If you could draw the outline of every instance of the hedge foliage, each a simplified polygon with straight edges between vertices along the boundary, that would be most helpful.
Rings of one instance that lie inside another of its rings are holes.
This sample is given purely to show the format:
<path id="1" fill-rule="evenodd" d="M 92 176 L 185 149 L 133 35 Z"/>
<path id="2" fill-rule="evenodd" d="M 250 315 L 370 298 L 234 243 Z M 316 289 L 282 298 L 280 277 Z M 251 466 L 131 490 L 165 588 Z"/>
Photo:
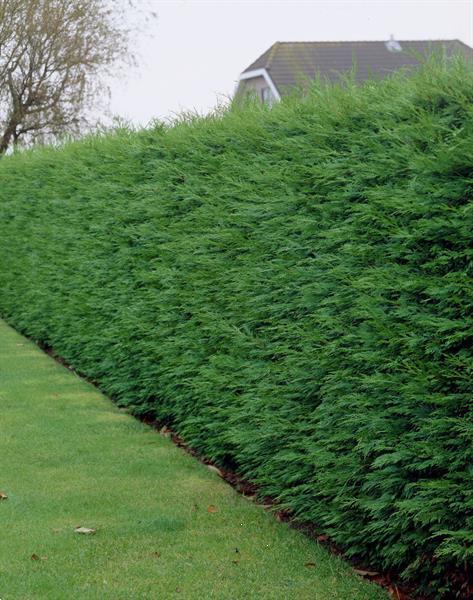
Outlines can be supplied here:
<path id="1" fill-rule="evenodd" d="M 382 82 L 326 86 L 315 83 L 305 98 L 294 97 L 270 109 L 251 104 L 219 114 L 137 132 L 122 130 L 52 149 L 42 149 L 4 158 L 0 165 L 0 313 L 20 330 L 48 345 L 122 405 L 173 424 L 191 445 L 220 463 L 231 464 L 303 520 L 313 522 L 351 555 L 362 556 L 370 565 L 401 570 L 438 595 L 447 594 L 455 572 L 466 572 L 473 556 L 473 423 L 472 414 L 473 268 L 473 72 L 459 60 L 446 67 L 434 59 L 411 78 L 400 74 Z"/>

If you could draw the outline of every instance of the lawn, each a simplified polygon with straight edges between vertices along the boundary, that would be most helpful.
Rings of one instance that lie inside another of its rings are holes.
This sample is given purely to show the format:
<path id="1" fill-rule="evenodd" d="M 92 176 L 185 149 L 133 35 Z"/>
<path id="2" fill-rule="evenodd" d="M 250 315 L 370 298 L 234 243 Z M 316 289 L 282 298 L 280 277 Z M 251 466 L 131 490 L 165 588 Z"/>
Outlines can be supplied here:
<path id="1" fill-rule="evenodd" d="M 0 320 L 0 489 L 8 498 L 0 501 L 0 599 L 5 600 L 62 599 L 219 598 L 376 600 L 387 597 L 383 590 L 361 579 L 343 561 L 271 516 L 261 507 L 240 496 L 217 475 L 152 430 L 121 411 L 91 385 L 57 363 Z M 73 530 L 78 526 L 97 530 L 94 534 L 78 534 Z"/>

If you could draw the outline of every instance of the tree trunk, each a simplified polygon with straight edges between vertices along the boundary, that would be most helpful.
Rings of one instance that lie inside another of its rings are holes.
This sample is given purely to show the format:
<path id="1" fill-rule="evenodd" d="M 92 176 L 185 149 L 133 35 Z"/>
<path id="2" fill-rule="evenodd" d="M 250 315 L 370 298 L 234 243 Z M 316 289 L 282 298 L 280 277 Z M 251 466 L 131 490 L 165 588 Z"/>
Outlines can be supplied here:
<path id="1" fill-rule="evenodd" d="M 8 149 L 10 145 L 13 136 L 14 136 L 17 124 L 11 120 L 8 124 L 3 134 L 0 139 L 0 157 L 4 155 Z"/>

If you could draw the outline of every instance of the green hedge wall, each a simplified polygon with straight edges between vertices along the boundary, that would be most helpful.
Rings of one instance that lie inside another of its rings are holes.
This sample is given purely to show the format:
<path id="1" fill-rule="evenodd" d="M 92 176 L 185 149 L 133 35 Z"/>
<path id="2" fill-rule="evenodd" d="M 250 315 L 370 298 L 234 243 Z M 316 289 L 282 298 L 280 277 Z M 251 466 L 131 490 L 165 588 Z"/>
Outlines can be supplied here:
<path id="1" fill-rule="evenodd" d="M 435 60 L 410 78 L 398 75 L 387 81 L 328 87 L 316 84 L 304 99 L 293 97 L 270 110 L 250 104 L 221 114 L 135 132 L 123 130 L 55 148 L 22 153 L 0 160 L 0 313 L 19 330 L 48 345 L 122 405 L 173 424 L 189 443 L 216 461 L 232 465 L 305 521 L 313 522 L 351 555 L 361 556 L 374 567 L 398 569 L 441 597 L 466 577 L 473 553 L 473 421 L 472 416 L 473 262 L 473 74 L 463 62 L 453 60 L 447 68 Z"/>

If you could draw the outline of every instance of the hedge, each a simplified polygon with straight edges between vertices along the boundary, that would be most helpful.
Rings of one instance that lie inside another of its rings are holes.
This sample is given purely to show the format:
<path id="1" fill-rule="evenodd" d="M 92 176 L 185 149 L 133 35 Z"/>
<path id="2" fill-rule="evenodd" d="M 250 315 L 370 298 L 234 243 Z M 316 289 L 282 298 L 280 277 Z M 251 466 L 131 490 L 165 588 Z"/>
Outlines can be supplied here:
<path id="1" fill-rule="evenodd" d="M 473 266 L 473 75 L 470 66 L 453 58 L 446 66 L 437 58 L 412 75 L 401 74 L 357 86 L 349 79 L 338 85 L 315 83 L 303 97 L 296 95 L 270 109 L 251 103 L 203 118 L 190 117 L 168 126 L 159 124 L 139 132 L 123 129 L 60 146 L 19 153 L 0 160 L 0 313 L 19 330 L 49 346 L 75 368 L 93 380 L 119 404 L 172 425 L 193 447 L 218 463 L 229 465 L 260 486 L 261 494 L 274 497 L 299 520 L 314 523 L 350 556 L 360 557 L 375 568 L 395 570 L 438 597 L 465 592 L 473 552 L 473 420 L 472 416 Z"/>

